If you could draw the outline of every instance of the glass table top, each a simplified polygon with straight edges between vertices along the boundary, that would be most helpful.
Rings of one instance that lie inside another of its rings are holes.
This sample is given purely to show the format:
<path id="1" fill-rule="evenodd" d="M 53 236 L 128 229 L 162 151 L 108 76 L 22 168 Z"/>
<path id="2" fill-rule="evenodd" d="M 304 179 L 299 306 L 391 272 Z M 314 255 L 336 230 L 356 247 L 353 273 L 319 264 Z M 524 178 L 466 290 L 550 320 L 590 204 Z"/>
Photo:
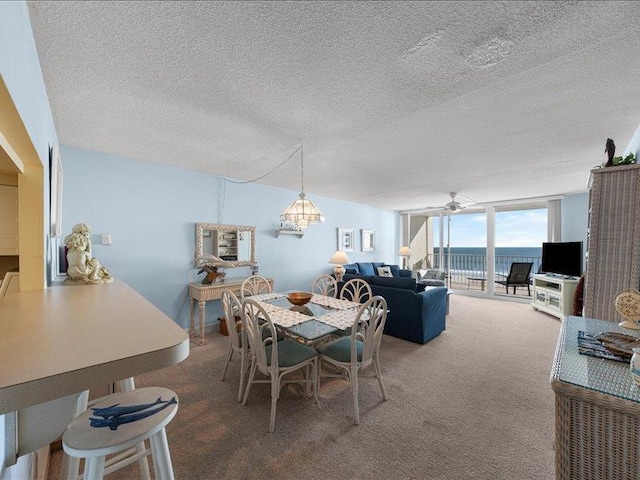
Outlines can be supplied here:
<path id="1" fill-rule="evenodd" d="M 632 330 L 619 327 L 617 323 L 613 322 L 573 316 L 567 316 L 563 322 L 562 331 L 556 352 L 556 363 L 552 374 L 557 380 L 621 398 L 640 403 L 640 390 L 633 381 L 629 368 L 629 364 L 612 360 L 584 355 L 578 353 L 578 332 L 582 331 L 586 333 L 596 335 L 603 332 L 616 332 L 640 338 L 640 331 Z"/>
<path id="2" fill-rule="evenodd" d="M 318 320 L 321 316 L 334 311 L 333 309 L 310 302 L 302 306 L 297 306 L 290 303 L 286 297 L 283 297 L 267 302 L 273 305 L 299 312 L 314 318 L 310 318 L 309 321 L 285 328 L 285 330 L 308 341 L 313 341 L 338 331 L 340 329 L 324 323 Z"/>

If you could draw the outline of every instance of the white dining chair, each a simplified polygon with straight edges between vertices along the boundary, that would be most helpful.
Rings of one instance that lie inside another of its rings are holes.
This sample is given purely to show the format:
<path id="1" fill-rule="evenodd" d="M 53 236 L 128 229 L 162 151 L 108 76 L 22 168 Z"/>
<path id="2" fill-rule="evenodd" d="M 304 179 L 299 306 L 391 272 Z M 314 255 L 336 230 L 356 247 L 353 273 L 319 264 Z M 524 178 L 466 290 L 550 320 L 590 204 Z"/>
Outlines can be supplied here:
<path id="1" fill-rule="evenodd" d="M 327 274 L 323 274 L 317 278 L 314 282 L 312 286 L 311 293 L 318 294 L 326 296 L 335 298 L 337 296 L 338 288 L 336 279 L 332 276 Z"/>
<path id="2" fill-rule="evenodd" d="M 245 386 L 245 380 L 249 362 L 249 346 L 245 331 L 242 322 L 236 322 L 236 317 L 241 317 L 242 313 L 242 305 L 238 298 L 230 290 L 224 290 L 222 294 L 222 304 L 229 337 L 229 344 L 226 359 L 221 378 L 221 382 L 225 380 L 226 373 L 234 353 L 240 355 L 240 380 L 238 394 L 238 402 L 241 402 Z"/>
<path id="3" fill-rule="evenodd" d="M 353 278 L 345 283 L 340 293 L 340 299 L 347 300 L 358 303 L 362 303 L 373 297 L 370 285 L 365 281 L 359 278 Z"/>
<path id="4" fill-rule="evenodd" d="M 241 295 L 241 300 L 244 300 L 246 297 L 253 296 L 265 293 L 272 293 L 272 288 L 271 283 L 265 278 L 261 276 L 257 275 L 252 275 L 245 280 L 241 285 L 240 291 Z"/>
<path id="5" fill-rule="evenodd" d="M 381 340 L 387 315 L 387 304 L 384 298 L 380 296 L 374 296 L 362 305 L 357 314 L 354 324 L 349 337 L 345 336 L 323 345 L 318 348 L 320 356 L 320 373 L 318 377 L 318 385 L 316 390 L 320 390 L 320 377 L 337 377 L 349 379 L 353 399 L 355 423 L 359 425 L 360 421 L 358 398 L 359 384 L 359 373 L 362 369 L 373 365 L 384 400 L 388 400 L 387 393 L 382 380 L 379 357 Z M 338 373 L 322 372 L 323 362 L 338 368 Z"/>
<path id="6" fill-rule="evenodd" d="M 300 383 L 305 385 L 305 392 L 308 396 L 313 388 L 315 404 L 318 404 L 317 380 L 318 368 L 318 352 L 293 340 L 287 339 L 278 342 L 276 329 L 269 315 L 255 300 L 248 298 L 243 303 L 243 311 L 242 320 L 251 350 L 251 366 L 242 404 L 246 406 L 252 383 L 271 383 L 271 410 L 269 426 L 269 432 L 273 432 L 275 428 L 276 408 L 282 385 L 288 383 Z M 304 375 L 302 379 L 284 379 L 285 376 L 302 368 Z M 269 377 L 267 380 L 255 380 L 256 370 Z"/>

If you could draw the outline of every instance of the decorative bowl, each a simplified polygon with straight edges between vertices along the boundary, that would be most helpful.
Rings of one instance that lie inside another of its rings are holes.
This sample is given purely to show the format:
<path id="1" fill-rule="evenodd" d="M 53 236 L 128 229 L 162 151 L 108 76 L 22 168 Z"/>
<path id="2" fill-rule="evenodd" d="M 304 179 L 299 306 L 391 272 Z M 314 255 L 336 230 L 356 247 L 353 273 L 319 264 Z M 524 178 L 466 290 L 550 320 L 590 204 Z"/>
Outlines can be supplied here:
<path id="1" fill-rule="evenodd" d="M 299 306 L 304 305 L 310 301 L 313 295 L 311 293 L 303 292 L 292 292 L 287 295 L 287 299 L 288 299 L 290 303 L 294 304 Z"/>

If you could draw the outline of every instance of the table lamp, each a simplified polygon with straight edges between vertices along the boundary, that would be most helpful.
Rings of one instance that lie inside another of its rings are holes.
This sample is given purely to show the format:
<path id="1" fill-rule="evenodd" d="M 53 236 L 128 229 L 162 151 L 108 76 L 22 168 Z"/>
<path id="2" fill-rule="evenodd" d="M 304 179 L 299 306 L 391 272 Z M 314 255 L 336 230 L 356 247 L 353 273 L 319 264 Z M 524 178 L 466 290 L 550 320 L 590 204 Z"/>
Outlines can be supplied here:
<path id="1" fill-rule="evenodd" d="M 411 251 L 409 247 L 407 246 L 401 246 L 401 247 L 398 252 L 398 255 L 403 257 L 403 269 L 407 268 L 408 259 L 411 255 Z"/>
<path id="2" fill-rule="evenodd" d="M 334 269 L 334 273 L 337 281 L 342 281 L 343 276 L 345 272 L 343 265 L 351 263 L 345 252 L 341 250 L 337 250 L 333 255 L 328 262 L 335 265 Z"/>

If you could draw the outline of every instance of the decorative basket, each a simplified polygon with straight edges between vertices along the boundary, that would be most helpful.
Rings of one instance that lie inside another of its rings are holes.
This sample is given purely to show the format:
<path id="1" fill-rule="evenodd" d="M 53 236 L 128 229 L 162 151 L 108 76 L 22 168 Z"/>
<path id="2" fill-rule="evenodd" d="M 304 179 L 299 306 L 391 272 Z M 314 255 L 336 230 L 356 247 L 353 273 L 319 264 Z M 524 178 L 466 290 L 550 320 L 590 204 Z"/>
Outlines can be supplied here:
<path id="1" fill-rule="evenodd" d="M 229 335 L 228 328 L 226 323 L 226 319 L 224 317 L 220 317 L 218 318 L 219 322 L 219 330 L 222 335 L 227 336 Z M 240 316 L 236 316 L 235 319 L 236 324 L 241 320 Z"/>

